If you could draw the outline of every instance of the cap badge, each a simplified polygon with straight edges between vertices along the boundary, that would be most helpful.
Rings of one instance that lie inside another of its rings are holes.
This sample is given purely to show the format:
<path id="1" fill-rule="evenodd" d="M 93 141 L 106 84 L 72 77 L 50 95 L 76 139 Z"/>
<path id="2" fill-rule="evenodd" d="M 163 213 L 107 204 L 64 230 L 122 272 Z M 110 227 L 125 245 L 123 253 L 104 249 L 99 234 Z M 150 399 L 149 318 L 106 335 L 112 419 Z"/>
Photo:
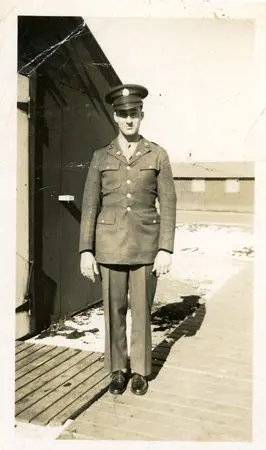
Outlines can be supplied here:
<path id="1" fill-rule="evenodd" d="M 130 93 L 128 89 L 126 88 L 125 87 L 122 91 L 122 94 L 124 97 L 129 96 Z"/>

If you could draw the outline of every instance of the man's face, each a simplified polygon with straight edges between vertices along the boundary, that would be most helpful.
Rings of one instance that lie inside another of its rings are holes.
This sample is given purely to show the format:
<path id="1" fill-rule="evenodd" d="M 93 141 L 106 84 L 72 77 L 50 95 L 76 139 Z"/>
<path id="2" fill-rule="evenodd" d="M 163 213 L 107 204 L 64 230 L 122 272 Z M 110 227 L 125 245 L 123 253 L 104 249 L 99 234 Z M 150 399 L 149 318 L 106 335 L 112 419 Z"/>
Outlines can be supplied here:
<path id="1" fill-rule="evenodd" d="M 138 108 L 134 108 L 127 110 L 114 111 L 114 119 L 117 124 L 118 124 L 119 129 L 124 136 L 133 136 L 137 134 L 138 134 L 140 126 L 141 121 L 144 115 L 144 114 L 140 107 L 136 107 Z"/>

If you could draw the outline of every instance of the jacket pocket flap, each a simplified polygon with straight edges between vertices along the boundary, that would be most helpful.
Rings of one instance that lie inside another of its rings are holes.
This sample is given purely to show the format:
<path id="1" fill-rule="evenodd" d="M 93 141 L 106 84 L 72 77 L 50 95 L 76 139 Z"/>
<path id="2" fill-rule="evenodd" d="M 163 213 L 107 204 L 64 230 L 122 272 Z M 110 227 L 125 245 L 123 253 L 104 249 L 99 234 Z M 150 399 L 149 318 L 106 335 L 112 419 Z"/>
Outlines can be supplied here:
<path id="1" fill-rule="evenodd" d="M 160 223 L 160 217 L 155 217 L 157 218 L 152 217 L 150 218 L 148 218 L 142 219 L 142 223 L 148 225 L 155 225 Z"/>
<path id="2" fill-rule="evenodd" d="M 156 164 L 152 163 L 151 164 L 147 164 L 140 167 L 141 172 L 143 170 L 157 170 Z"/>
<path id="3" fill-rule="evenodd" d="M 140 170 L 158 170 L 157 161 L 154 157 L 152 158 L 147 158 L 144 162 L 144 160 L 139 162 Z"/>
<path id="4" fill-rule="evenodd" d="M 97 223 L 100 224 L 104 224 L 102 225 L 108 224 L 106 225 L 111 225 L 115 223 L 115 216 L 112 217 L 108 216 L 109 217 L 104 216 L 100 216 L 99 218 L 98 216 Z"/>
<path id="5" fill-rule="evenodd" d="M 116 160 L 112 161 L 101 162 L 99 165 L 100 172 L 108 170 L 106 171 L 118 170 L 120 166 L 120 161 Z"/>

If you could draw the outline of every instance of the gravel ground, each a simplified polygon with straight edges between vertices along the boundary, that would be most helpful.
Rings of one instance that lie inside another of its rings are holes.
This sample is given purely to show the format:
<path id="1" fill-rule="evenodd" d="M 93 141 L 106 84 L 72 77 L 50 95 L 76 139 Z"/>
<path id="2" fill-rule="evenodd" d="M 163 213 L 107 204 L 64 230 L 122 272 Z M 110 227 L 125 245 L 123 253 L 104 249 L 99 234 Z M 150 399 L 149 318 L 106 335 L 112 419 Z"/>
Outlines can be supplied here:
<path id="1" fill-rule="evenodd" d="M 245 263 L 254 257 L 253 236 L 251 231 L 238 227 L 200 224 L 188 225 L 182 225 L 177 226 L 172 268 L 171 272 L 165 276 L 160 278 L 154 302 L 152 318 L 153 346 L 155 346 L 169 335 L 173 330 L 187 315 L 192 314 L 201 303 L 211 301 L 212 296 L 225 282 L 239 271 Z M 71 318 L 51 325 L 49 329 L 44 331 L 39 335 L 29 340 L 35 342 L 42 342 L 42 344 L 65 346 L 94 351 L 104 352 L 104 325 L 103 308 L 101 304 Z M 130 344 L 131 315 L 129 310 L 127 317 L 127 326 Z"/>

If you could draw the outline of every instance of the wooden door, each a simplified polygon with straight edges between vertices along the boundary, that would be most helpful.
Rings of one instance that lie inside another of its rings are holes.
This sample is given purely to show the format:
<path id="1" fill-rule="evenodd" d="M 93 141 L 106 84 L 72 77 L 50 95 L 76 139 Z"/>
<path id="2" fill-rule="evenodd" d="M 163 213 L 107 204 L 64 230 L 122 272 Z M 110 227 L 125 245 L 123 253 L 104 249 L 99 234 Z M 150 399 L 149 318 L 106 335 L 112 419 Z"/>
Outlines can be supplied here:
<path id="1" fill-rule="evenodd" d="M 111 118 L 101 101 L 100 97 L 90 96 L 81 90 L 65 85 L 60 84 L 60 80 L 43 77 L 38 81 L 37 102 L 36 141 L 36 179 L 35 204 L 36 238 L 39 234 L 39 239 L 35 246 L 37 253 L 37 263 L 35 273 L 36 286 L 35 303 L 35 312 L 37 323 L 37 329 L 41 330 L 53 321 L 70 315 L 94 304 L 102 298 L 101 285 L 98 276 L 94 284 L 80 274 L 79 235 L 83 189 L 88 169 L 94 150 L 107 144 L 116 134 L 115 128 Z"/>
<path id="2" fill-rule="evenodd" d="M 29 214 L 30 230 L 23 229 L 24 235 L 30 233 L 29 250 L 24 249 L 24 263 L 19 262 L 24 268 L 21 293 L 25 291 L 26 268 L 30 254 L 34 267 L 31 283 L 32 300 L 29 305 L 34 331 L 38 332 L 50 325 L 52 321 L 74 313 L 98 301 L 101 297 L 101 289 L 99 279 L 94 285 L 80 275 L 80 257 L 78 251 L 82 195 L 88 168 L 94 150 L 108 144 L 116 133 L 110 110 L 103 103 L 104 94 L 109 88 L 122 82 L 81 17 L 24 17 L 18 19 L 18 71 L 30 77 L 34 74 L 36 78 L 36 96 L 34 120 L 31 125 L 30 136 L 34 150 L 30 154 L 29 162 L 30 168 Z M 20 113 L 20 121 L 27 122 L 24 113 Z M 23 188 L 23 197 L 26 202 L 27 191 Z M 50 52 L 51 47 L 57 50 Z"/>
<path id="3" fill-rule="evenodd" d="M 60 273 L 61 287 L 60 314 L 77 311 L 102 299 L 101 284 L 98 276 L 94 284 L 80 274 L 79 236 L 83 188 L 89 164 L 92 158 L 93 150 L 103 145 L 103 139 L 99 137 L 100 128 L 104 138 L 106 130 L 106 124 L 101 107 L 98 113 L 92 106 L 87 96 L 65 86 L 64 94 L 68 104 L 62 108 L 62 148 L 60 197 L 64 200 L 59 200 L 60 206 L 61 233 L 60 250 Z"/>

